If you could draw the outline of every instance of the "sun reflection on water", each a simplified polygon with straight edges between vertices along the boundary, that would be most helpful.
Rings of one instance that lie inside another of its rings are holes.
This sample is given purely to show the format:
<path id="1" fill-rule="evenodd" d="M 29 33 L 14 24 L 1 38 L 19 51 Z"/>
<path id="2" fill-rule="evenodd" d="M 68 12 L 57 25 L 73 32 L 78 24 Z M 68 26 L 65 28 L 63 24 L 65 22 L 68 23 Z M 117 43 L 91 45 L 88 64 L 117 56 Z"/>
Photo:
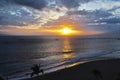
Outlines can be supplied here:
<path id="1" fill-rule="evenodd" d="M 67 59 L 73 58 L 75 56 L 71 53 L 73 53 L 73 50 L 72 49 L 68 38 L 65 38 L 63 42 L 62 54 L 63 52 L 62 58 Z"/>
<path id="2" fill-rule="evenodd" d="M 63 54 L 62 58 L 69 59 L 70 58 L 72 58 L 75 57 L 71 54 Z"/>
<path id="3" fill-rule="evenodd" d="M 63 47 L 62 52 L 64 53 L 68 53 L 72 52 L 71 46 L 69 41 L 68 38 L 65 38 L 63 42 Z"/>

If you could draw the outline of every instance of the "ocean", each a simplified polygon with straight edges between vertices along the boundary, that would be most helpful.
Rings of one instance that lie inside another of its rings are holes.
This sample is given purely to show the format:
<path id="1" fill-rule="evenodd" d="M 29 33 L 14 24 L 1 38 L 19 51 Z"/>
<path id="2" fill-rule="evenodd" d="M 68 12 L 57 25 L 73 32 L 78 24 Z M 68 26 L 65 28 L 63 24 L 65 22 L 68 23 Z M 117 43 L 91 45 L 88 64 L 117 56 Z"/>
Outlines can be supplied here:
<path id="1" fill-rule="evenodd" d="M 94 60 L 103 59 L 120 58 L 120 40 L 116 38 L 84 38 L 77 36 L 72 37 L 68 36 L 69 37 L 44 36 L 0 36 L 0 74 L 4 76 L 10 80 L 17 80 L 23 78 L 27 78 L 31 76 L 28 75 L 31 71 L 30 69 L 34 64 L 38 64 L 42 66 L 41 67 L 45 72 L 46 73 L 54 71 L 69 66 L 78 62 L 84 62 Z"/>

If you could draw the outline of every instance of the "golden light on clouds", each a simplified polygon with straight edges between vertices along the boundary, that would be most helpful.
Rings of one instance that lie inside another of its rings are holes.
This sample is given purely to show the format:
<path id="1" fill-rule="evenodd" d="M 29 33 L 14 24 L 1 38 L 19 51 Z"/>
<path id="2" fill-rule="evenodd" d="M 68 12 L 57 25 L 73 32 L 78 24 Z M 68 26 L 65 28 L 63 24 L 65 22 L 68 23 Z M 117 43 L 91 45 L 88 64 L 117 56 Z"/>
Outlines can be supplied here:
<path id="1" fill-rule="evenodd" d="M 82 31 L 75 29 L 76 25 L 74 22 L 74 25 L 71 21 L 69 22 L 68 23 L 66 19 L 66 22 L 61 21 L 60 23 L 62 24 L 59 24 L 58 29 L 57 27 L 56 31 L 58 35 L 67 36 L 78 35 L 80 31 L 81 32 Z"/>
<path id="2" fill-rule="evenodd" d="M 11 35 L 9 34 L 14 35 L 52 35 L 63 36 L 67 36 L 82 35 L 88 35 L 101 34 L 101 32 L 97 31 L 78 29 L 77 26 L 78 26 L 75 22 L 73 25 L 72 21 L 69 22 L 68 20 L 68 23 L 66 19 L 66 22 L 61 21 L 60 23 L 59 21 L 59 24 L 47 26 L 41 27 L 37 27 L 36 29 L 35 25 L 31 25 L 28 27 L 19 27 L 13 28 L 15 27 L 8 27 L 10 28 L 0 30 L 0 32 L 5 33 Z M 79 26 L 80 28 L 80 25 Z"/>

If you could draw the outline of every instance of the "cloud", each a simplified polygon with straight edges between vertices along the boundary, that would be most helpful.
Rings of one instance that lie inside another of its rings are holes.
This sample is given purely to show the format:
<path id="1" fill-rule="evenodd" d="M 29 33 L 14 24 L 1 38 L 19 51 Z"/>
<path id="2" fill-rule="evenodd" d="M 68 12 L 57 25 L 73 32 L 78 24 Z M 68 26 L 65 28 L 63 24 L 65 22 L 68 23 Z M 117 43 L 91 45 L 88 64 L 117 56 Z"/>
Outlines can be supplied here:
<path id="1" fill-rule="evenodd" d="M 79 6 L 79 1 L 77 0 L 61 0 L 62 4 L 68 8 L 73 8 Z"/>
<path id="2" fill-rule="evenodd" d="M 101 19 L 108 18 L 114 15 L 108 11 L 104 11 L 103 9 L 99 9 L 99 10 L 90 11 L 86 10 L 78 10 L 72 11 L 68 11 L 67 14 L 71 16 L 76 16 L 76 19 L 81 21 L 85 21 L 87 23 L 92 23 Z"/>
<path id="3" fill-rule="evenodd" d="M 34 14 L 37 14 L 34 9 L 30 8 L 25 8 L 27 7 L 16 5 L 18 6 L 14 5 L 10 6 L 12 5 L 8 5 L 7 7 L 5 6 L 6 7 L 1 7 L 0 10 L 0 25 L 4 25 L 8 26 L 6 25 L 13 26 L 25 26 L 29 24 L 30 22 L 30 24 L 35 23 Z"/>
<path id="4" fill-rule="evenodd" d="M 30 7 L 41 10 L 43 8 L 47 5 L 47 4 L 46 0 L 1 0 L 0 3 L 2 6 L 6 6 L 7 4 L 11 5 L 9 4 L 16 4 Z"/>
<path id="5" fill-rule="evenodd" d="M 112 4 L 110 3 L 103 3 L 102 6 L 103 9 L 109 9 L 107 10 L 112 9 L 114 9 L 120 7 L 120 1 L 116 1 L 118 2 L 112 2 Z"/>
<path id="6" fill-rule="evenodd" d="M 57 20 L 61 17 L 65 15 L 67 11 L 67 8 L 63 7 L 59 8 L 59 11 L 55 9 L 47 8 L 43 9 L 43 11 L 40 11 L 39 14 L 35 15 L 38 16 L 37 19 L 37 25 L 41 26 L 39 27 L 43 26 L 49 22 L 56 20 Z M 49 15 L 48 16 L 48 14 L 49 14 Z"/>
<path id="7" fill-rule="evenodd" d="M 45 0 L 14 0 L 15 3 L 25 6 L 27 6 L 37 9 L 41 9 L 45 7 L 47 3 L 46 2 Z"/>
<path id="8" fill-rule="evenodd" d="M 0 3 L 0 22 L 1 28 L 7 26 L 13 26 L 19 28 L 36 28 L 50 26 L 55 25 L 56 23 L 60 24 L 60 21 L 61 17 L 66 19 L 62 20 L 65 22 L 68 20 L 72 20 L 70 21 L 80 24 L 79 26 L 77 25 L 78 30 L 82 25 L 84 29 L 89 29 L 90 31 L 90 27 L 92 29 L 99 30 L 104 29 L 105 26 L 104 25 L 108 25 L 111 24 L 111 25 L 120 23 L 119 21 L 120 21 L 120 1 L 118 0 L 108 0 L 110 1 L 104 0 L 100 1 L 92 0 L 1 0 Z M 105 28 L 106 31 L 109 28 Z M 97 26 L 101 28 L 96 28 L 96 27 Z M 103 23 L 107 23 L 105 24 L 103 25 Z M 91 27 L 94 26 L 95 26 L 95 27 Z M 112 25 L 111 27 L 113 27 Z M 87 25 L 89 26 L 86 26 Z"/>
<path id="9" fill-rule="evenodd" d="M 53 20 L 57 20 L 59 17 L 64 16 L 67 11 L 67 8 L 63 7 L 52 8 L 50 5 L 50 7 L 47 5 L 47 0 L 34 0 L 36 1 L 32 0 L 2 0 L 0 3 L 0 4 L 4 4 L 1 6 L 0 7 L 0 17 L 1 17 L 0 21 L 0 25 L 4 25 L 15 26 L 27 27 L 29 25 L 34 25 L 34 27 L 40 27 L 47 23 L 48 22 Z M 46 5 L 48 6 L 46 7 L 45 7 Z M 9 5 L 6 5 L 7 4 Z"/>
<path id="10" fill-rule="evenodd" d="M 80 4 L 89 2 L 90 1 L 94 1 L 92 0 L 59 0 L 59 1 L 59 4 L 61 1 L 62 4 L 68 8 L 74 8 L 79 6 Z M 58 1 L 58 0 L 55 0 L 57 1 Z"/>
<path id="11" fill-rule="evenodd" d="M 84 10 L 77 10 L 73 11 L 68 11 L 67 14 L 70 15 L 88 15 L 90 13 L 88 11 Z"/>
<path id="12" fill-rule="evenodd" d="M 118 18 L 114 17 L 116 18 L 111 18 L 99 20 L 98 22 L 103 23 L 103 22 L 109 24 L 120 24 L 120 18 Z"/>

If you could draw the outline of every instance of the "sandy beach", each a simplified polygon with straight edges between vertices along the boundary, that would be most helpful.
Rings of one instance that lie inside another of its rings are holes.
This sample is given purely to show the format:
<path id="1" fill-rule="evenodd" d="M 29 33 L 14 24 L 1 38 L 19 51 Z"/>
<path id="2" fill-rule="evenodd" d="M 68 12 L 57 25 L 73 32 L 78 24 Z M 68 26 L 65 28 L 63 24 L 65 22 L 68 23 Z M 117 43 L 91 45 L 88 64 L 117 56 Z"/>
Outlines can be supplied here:
<path id="1" fill-rule="evenodd" d="M 120 80 L 120 59 L 112 59 L 108 60 L 103 60 L 93 61 L 81 64 L 68 68 L 56 71 L 51 73 L 45 74 L 41 76 L 38 79 L 38 77 L 27 79 L 25 80 L 39 80 L 37 79 L 42 80 Z"/>

